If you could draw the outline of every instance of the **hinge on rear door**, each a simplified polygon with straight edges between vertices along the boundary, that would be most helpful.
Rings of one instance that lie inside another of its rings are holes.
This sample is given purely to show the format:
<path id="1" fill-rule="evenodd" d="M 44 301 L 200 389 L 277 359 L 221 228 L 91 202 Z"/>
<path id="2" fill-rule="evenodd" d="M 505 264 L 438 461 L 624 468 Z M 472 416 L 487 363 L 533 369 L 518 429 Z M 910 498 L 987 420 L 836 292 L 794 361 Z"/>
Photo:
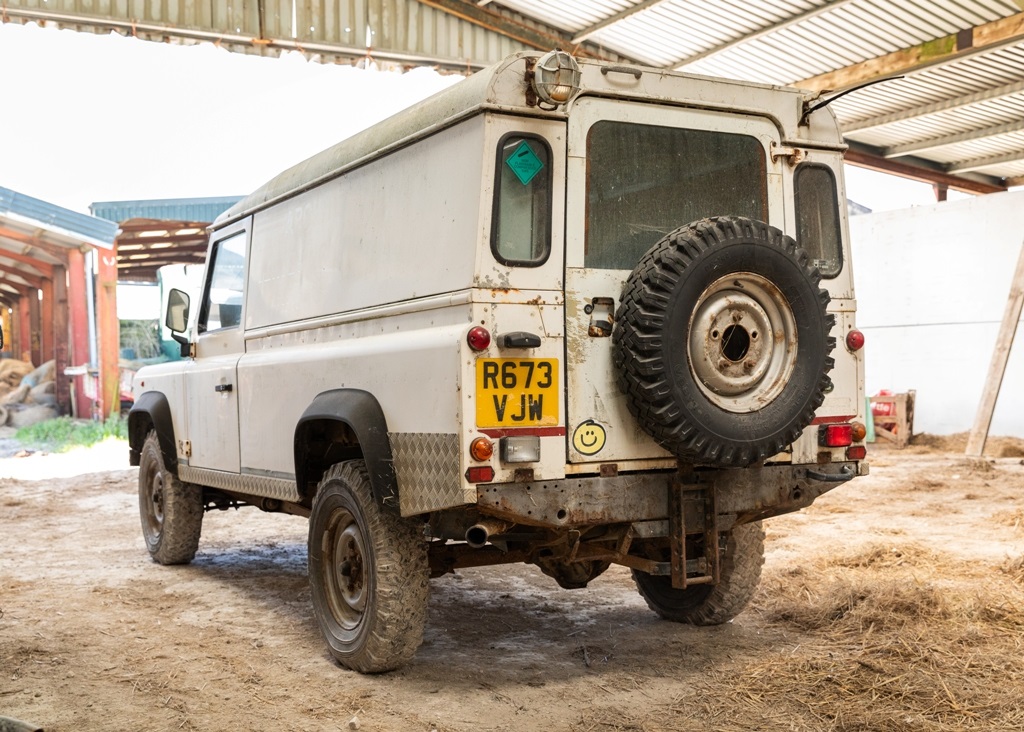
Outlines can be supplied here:
<path id="1" fill-rule="evenodd" d="M 798 148 L 784 145 L 775 141 L 771 141 L 771 153 L 772 163 L 776 162 L 780 158 L 788 158 L 787 162 L 791 166 L 797 165 L 805 153 Z"/>
<path id="2" fill-rule="evenodd" d="M 188 440 L 178 440 L 179 454 L 186 458 L 190 458 L 192 450 L 191 446 L 191 442 Z"/>

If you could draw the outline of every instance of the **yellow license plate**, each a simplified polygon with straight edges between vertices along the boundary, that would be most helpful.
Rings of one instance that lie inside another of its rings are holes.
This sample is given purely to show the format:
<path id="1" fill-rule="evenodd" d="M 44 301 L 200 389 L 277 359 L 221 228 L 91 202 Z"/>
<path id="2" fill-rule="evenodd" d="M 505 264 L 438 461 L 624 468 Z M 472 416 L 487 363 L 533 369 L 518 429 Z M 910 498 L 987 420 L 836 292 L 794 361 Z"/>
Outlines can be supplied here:
<path id="1" fill-rule="evenodd" d="M 513 427 L 558 425 L 559 418 L 558 359 L 482 359 L 477 361 L 476 372 L 476 419 L 478 427 Z"/>

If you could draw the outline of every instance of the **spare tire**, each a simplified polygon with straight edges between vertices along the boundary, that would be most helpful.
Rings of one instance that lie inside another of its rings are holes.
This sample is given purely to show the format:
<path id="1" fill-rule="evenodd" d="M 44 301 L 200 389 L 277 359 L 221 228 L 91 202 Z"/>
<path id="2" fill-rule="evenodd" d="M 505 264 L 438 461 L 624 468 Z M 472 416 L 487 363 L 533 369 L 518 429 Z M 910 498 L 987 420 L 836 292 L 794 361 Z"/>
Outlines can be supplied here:
<path id="1" fill-rule="evenodd" d="M 799 436 L 823 401 L 836 340 L 828 335 L 836 319 L 825 312 L 830 295 L 819 287 L 820 274 L 793 239 L 763 222 L 741 217 L 719 217 L 694 222 L 667 235 L 648 251 L 627 279 L 616 315 L 613 349 L 619 384 L 636 422 L 661 445 L 686 461 L 717 466 L 746 466 L 779 453 Z"/>

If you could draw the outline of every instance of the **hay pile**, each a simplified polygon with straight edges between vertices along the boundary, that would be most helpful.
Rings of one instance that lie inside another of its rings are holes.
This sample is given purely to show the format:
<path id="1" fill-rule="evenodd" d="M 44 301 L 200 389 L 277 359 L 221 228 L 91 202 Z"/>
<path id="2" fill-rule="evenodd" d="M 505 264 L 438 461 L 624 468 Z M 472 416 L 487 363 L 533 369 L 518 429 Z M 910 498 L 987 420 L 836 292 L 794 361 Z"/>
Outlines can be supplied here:
<path id="1" fill-rule="evenodd" d="M 1024 556 L 1001 567 L 960 561 L 912 543 L 875 545 L 817 562 L 816 567 L 792 569 L 766 577 L 752 609 L 771 625 L 794 629 L 814 640 L 756 665 L 733 679 L 737 701 L 758 706 L 783 729 L 858 730 L 1024 730 Z M 817 719 L 813 726 L 792 725 L 792 719 Z"/>
<path id="2" fill-rule="evenodd" d="M 15 428 L 21 428 L 57 417 L 55 390 L 55 361 L 51 360 L 36 369 L 31 363 L 12 359 L 2 359 L 0 363 L 0 426 L 9 425 Z"/>

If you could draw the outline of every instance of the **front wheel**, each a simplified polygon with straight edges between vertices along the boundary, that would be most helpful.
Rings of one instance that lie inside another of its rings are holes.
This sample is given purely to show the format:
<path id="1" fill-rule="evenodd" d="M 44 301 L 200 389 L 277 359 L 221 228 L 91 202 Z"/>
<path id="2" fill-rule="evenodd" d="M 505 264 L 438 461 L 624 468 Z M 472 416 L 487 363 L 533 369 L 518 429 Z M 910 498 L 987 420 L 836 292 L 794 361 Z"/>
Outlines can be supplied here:
<path id="1" fill-rule="evenodd" d="M 365 674 L 394 670 L 412 659 L 421 642 L 426 619 L 429 570 L 426 543 L 416 523 L 386 510 L 374 499 L 364 461 L 354 460 L 335 465 L 325 474 L 313 502 L 308 537 L 308 568 L 315 617 L 329 645 L 332 656 L 344 666 Z"/>
<path id="2" fill-rule="evenodd" d="M 166 468 L 156 432 L 150 431 L 143 445 L 140 457 L 139 480 L 139 500 L 142 529 L 149 553 L 154 561 L 165 565 L 186 564 L 192 561 L 198 548 L 204 511 L 202 488 L 197 485 L 182 482 Z"/>
<path id="3" fill-rule="evenodd" d="M 694 585 L 685 589 L 673 588 L 669 576 L 652 575 L 633 569 L 632 574 L 639 593 L 657 614 L 667 620 L 705 626 L 722 624 L 736 617 L 748 604 L 759 583 L 764 557 L 764 531 L 760 522 L 735 526 L 729 533 L 725 551 L 721 555 L 720 582 L 716 585 Z"/>

